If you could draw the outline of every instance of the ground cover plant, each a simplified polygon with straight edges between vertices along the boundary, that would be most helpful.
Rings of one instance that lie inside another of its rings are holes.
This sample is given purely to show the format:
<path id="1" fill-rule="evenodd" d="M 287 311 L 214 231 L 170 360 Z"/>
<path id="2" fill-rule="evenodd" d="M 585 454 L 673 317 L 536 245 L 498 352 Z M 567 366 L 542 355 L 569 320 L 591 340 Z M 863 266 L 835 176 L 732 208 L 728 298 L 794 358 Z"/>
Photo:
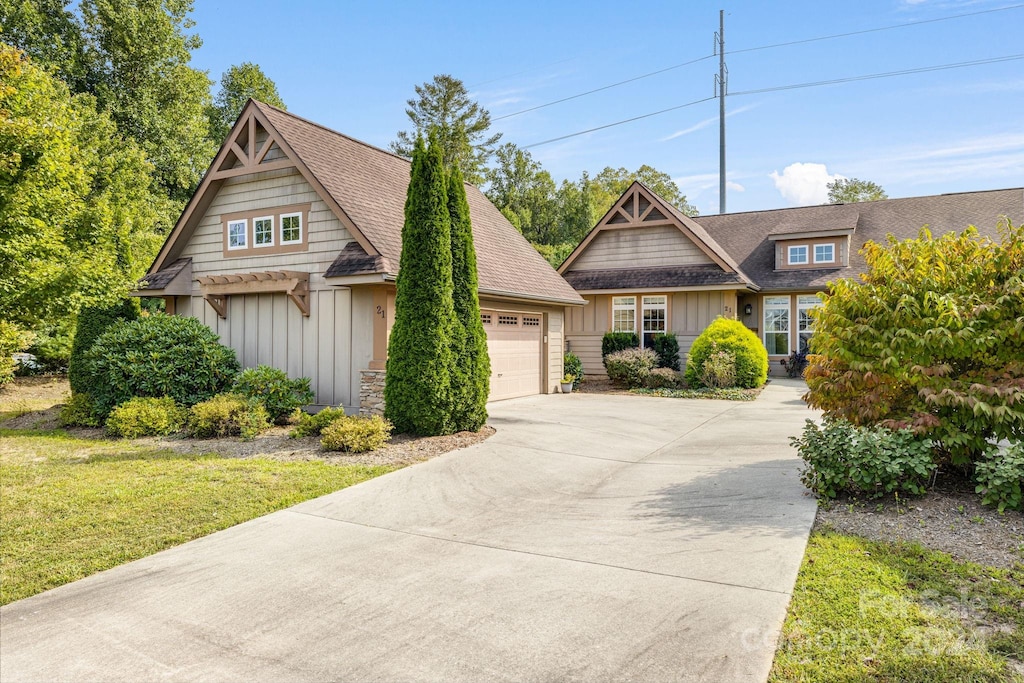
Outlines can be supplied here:
<path id="1" fill-rule="evenodd" d="M 760 393 L 760 389 L 745 389 L 732 387 L 723 389 L 705 388 L 638 388 L 630 390 L 632 394 L 669 398 L 692 399 L 707 399 L 741 401 L 754 401 Z"/>
<path id="2" fill-rule="evenodd" d="M 948 555 L 910 543 L 875 542 L 826 530 L 812 534 L 796 584 L 769 680 L 773 682 L 830 683 L 837 681 L 899 681 L 903 683 L 964 683 L 1021 681 L 1024 658 L 1024 564 L 1005 570 L 954 560 Z"/>
<path id="3" fill-rule="evenodd" d="M 77 438 L 63 431 L 16 431 L 0 429 L 0 577 L 0 604 L 11 602 L 282 508 L 391 471 L 395 467 L 340 465 L 316 461 L 283 462 L 264 459 L 225 458 L 215 455 L 187 455 L 116 441 Z"/>

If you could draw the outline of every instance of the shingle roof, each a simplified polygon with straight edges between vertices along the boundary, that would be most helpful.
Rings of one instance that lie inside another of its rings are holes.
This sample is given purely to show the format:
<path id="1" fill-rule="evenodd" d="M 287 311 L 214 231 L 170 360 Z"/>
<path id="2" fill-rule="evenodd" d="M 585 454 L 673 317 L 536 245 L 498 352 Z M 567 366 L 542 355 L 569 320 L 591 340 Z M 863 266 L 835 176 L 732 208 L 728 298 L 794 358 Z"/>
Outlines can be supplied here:
<path id="1" fill-rule="evenodd" d="M 146 276 L 144 280 L 144 285 L 136 288 L 141 291 L 161 290 L 167 287 L 183 269 L 191 263 L 192 258 L 183 258 L 175 261 L 159 271 Z"/>
<path id="2" fill-rule="evenodd" d="M 404 221 L 404 207 L 410 172 L 409 161 L 264 103 L 254 102 L 295 153 L 383 258 L 380 264 L 386 273 L 397 274 L 401 253 L 401 232 Z M 480 292 L 582 304 L 582 299 L 476 187 L 466 184 L 466 190 L 473 227 L 478 264 Z M 331 268 L 337 273 L 344 273 L 344 265 L 337 262 Z M 354 259 L 359 255 L 350 252 L 348 256 Z"/>
<path id="3" fill-rule="evenodd" d="M 700 265 L 623 269 L 613 269 L 570 271 L 563 276 L 578 291 L 690 287 L 724 285 L 746 286 L 747 282 L 738 274 L 724 271 L 716 264 Z"/>
<path id="4" fill-rule="evenodd" d="M 926 224 L 934 235 L 961 230 L 973 224 L 986 234 L 993 235 L 1001 217 L 1006 216 L 1016 224 L 1024 222 L 1024 188 L 1009 189 L 884 200 L 851 204 L 828 205 L 704 216 L 695 219 L 738 263 L 745 273 L 766 291 L 823 288 L 828 281 L 846 277 L 854 277 L 866 271 L 865 260 L 858 252 L 868 240 L 884 244 L 888 233 L 899 239 L 914 238 Z M 850 266 L 838 268 L 776 271 L 774 245 L 766 236 L 783 232 L 838 229 L 847 228 L 855 224 L 851 243 Z"/>

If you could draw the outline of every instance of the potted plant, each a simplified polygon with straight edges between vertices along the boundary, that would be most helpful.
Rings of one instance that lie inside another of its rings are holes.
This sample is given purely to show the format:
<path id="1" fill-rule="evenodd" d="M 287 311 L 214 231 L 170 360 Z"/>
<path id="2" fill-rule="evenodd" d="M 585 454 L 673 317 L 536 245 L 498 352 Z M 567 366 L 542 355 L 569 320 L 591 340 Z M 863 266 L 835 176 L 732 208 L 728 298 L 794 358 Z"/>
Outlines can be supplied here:
<path id="1" fill-rule="evenodd" d="M 561 382 L 561 392 L 565 394 L 571 393 L 573 388 L 576 377 L 572 374 L 565 374 Z"/>

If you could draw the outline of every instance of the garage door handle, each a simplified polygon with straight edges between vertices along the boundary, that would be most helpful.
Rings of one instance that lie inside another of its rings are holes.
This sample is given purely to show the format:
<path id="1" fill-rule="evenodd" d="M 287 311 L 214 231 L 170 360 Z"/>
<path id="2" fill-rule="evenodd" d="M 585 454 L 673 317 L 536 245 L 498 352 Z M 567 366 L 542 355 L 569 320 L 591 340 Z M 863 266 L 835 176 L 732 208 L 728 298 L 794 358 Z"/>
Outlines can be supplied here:
<path id="1" fill-rule="evenodd" d="M 496 377 L 501 378 L 503 375 L 503 373 L 497 373 Z"/>

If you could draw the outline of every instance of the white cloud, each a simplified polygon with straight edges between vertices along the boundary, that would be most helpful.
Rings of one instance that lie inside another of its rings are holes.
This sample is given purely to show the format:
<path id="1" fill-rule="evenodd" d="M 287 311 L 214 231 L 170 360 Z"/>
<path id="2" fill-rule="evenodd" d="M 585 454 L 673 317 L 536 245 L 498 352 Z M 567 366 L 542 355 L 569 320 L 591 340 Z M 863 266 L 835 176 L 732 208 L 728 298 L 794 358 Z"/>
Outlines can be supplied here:
<path id="1" fill-rule="evenodd" d="M 770 174 L 775 186 L 784 198 L 793 205 L 802 206 L 826 203 L 828 195 L 827 184 L 845 176 L 837 175 L 830 175 L 825 165 L 817 163 L 805 163 L 797 162 L 785 167 L 780 175 L 776 170 Z"/>
<path id="2" fill-rule="evenodd" d="M 727 180 L 726 185 L 728 190 L 733 190 L 739 192 L 745 192 L 745 187 L 738 183 L 731 181 Z"/>

